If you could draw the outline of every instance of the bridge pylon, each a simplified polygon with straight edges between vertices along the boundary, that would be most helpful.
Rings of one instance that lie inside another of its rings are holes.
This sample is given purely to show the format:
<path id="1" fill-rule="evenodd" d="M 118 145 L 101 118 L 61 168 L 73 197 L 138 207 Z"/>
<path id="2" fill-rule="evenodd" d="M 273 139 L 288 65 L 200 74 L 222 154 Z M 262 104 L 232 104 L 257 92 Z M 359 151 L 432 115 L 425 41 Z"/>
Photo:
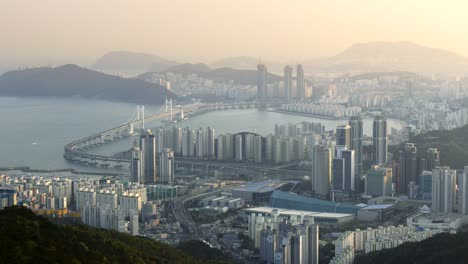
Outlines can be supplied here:
<path id="1" fill-rule="evenodd" d="M 173 121 L 173 104 L 172 99 L 165 99 L 165 112 L 170 112 L 170 119 L 168 120 Z"/>

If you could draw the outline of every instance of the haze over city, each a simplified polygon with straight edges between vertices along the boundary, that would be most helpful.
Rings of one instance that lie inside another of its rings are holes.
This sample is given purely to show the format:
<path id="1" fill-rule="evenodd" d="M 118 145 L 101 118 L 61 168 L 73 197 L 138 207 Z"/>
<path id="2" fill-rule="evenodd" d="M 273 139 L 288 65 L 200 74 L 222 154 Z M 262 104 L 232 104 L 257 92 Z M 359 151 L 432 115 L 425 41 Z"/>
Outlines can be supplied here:
<path id="1" fill-rule="evenodd" d="M 467 1 L 373 0 L 114 0 L 1 1 L 0 7 L 0 263 L 75 263 L 268 264 L 468 264 L 468 44 Z"/>
<path id="2" fill-rule="evenodd" d="M 189 1 L 178 0 L 170 1 L 96 1 L 90 0 L 70 1 L 47 0 L 43 1 L 3 1 L 0 5 L 0 29 L 3 37 L 0 51 L 1 63 L 13 67 L 17 66 L 77 63 L 86 66 L 91 65 L 97 57 L 109 51 L 124 50 L 154 54 L 170 59 L 194 62 L 208 62 L 226 57 L 241 56 L 288 61 L 299 61 L 337 54 L 353 44 L 377 41 L 410 41 L 424 46 L 449 50 L 468 57 L 468 37 L 466 33 L 468 22 L 465 18 L 468 3 L 464 1 L 407 1 L 403 0 L 387 1 L 360 0 L 356 1 L 320 1 L 298 0 L 287 1 L 255 0 L 223 1 L 211 0 Z"/>

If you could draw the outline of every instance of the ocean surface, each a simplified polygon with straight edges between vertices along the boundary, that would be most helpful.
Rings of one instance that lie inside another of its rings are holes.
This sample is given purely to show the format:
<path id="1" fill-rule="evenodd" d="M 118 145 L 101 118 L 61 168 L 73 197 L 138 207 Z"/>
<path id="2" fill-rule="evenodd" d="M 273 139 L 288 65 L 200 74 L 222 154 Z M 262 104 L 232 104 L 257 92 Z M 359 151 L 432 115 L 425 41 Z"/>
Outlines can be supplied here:
<path id="1" fill-rule="evenodd" d="M 135 112 L 137 106 L 133 104 L 79 99 L 60 99 L 0 97 L 0 167 L 21 166 L 29 166 L 35 169 L 50 169 L 73 168 L 83 171 L 97 171 L 120 172 L 125 173 L 126 169 L 104 169 L 85 166 L 69 162 L 63 158 L 63 148 L 65 144 L 76 139 L 128 122 Z M 332 120 L 286 114 L 254 109 L 244 110 L 227 110 L 207 113 L 197 116 L 178 124 L 179 126 L 196 128 L 209 126 L 215 128 L 215 134 L 249 131 L 264 135 L 274 132 L 274 124 L 297 123 L 303 121 L 321 122 L 328 129 L 333 129 L 338 125 L 345 124 L 347 120 Z M 129 137 L 109 144 L 105 144 L 92 150 L 92 152 L 103 154 L 113 154 L 130 148 L 135 138 Z M 364 127 L 364 134 L 371 135 L 372 129 L 372 118 L 363 119 Z M 404 126 L 404 122 L 397 120 L 389 119 L 389 127 L 400 129 Z M 146 114 L 159 112 L 162 106 L 151 106 L 145 105 Z M 145 125 L 149 127 L 156 127 L 162 125 L 159 120 Z"/>

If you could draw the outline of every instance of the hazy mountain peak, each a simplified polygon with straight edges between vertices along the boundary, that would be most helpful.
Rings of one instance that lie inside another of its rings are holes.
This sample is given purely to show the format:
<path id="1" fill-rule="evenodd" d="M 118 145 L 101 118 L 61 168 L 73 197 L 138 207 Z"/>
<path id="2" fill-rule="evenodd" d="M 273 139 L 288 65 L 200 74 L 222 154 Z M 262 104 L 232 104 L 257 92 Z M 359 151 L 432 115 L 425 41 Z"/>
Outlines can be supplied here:
<path id="1" fill-rule="evenodd" d="M 372 57 L 385 57 L 398 60 L 403 60 L 416 59 L 421 60 L 430 58 L 447 61 L 453 60 L 461 62 L 468 59 L 453 52 L 440 49 L 431 48 L 407 41 L 391 42 L 377 41 L 379 42 L 356 43 L 334 57 L 345 59 L 353 58 L 366 59 Z"/>
<path id="2" fill-rule="evenodd" d="M 357 73 L 391 71 L 406 71 L 427 74 L 436 74 L 459 75 L 464 74 L 468 72 L 468 59 L 453 52 L 440 49 L 426 47 L 409 41 L 390 42 L 380 41 L 375 42 L 359 43 L 354 44 L 342 52 L 334 56 L 328 58 L 306 62 L 305 68 L 313 71 L 343 73 Z"/>
<path id="3" fill-rule="evenodd" d="M 149 71 L 161 71 L 167 68 L 176 64 L 176 62 L 168 60 L 158 56 L 150 54 L 144 53 L 133 52 L 125 51 L 112 51 L 105 54 L 96 61 L 92 68 L 109 73 L 115 74 L 134 75 Z"/>

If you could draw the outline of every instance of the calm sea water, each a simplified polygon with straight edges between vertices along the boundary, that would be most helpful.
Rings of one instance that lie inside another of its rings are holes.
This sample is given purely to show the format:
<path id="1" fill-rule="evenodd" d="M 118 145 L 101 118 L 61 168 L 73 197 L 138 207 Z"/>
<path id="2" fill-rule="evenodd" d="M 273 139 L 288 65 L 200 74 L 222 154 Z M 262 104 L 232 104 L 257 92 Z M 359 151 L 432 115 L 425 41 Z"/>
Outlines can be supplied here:
<path id="1" fill-rule="evenodd" d="M 99 168 L 87 168 L 67 161 L 62 157 L 64 144 L 73 140 L 128 122 L 136 108 L 133 104 L 77 99 L 55 99 L 33 98 L 0 97 L 0 167 L 13 166 L 29 166 L 33 168 L 42 169 L 75 168 L 84 171 L 99 171 Z M 326 129 L 332 129 L 338 125 L 346 123 L 346 120 L 328 120 L 263 111 L 254 109 L 246 110 L 230 110 L 207 113 L 183 122 L 179 126 L 201 127 L 210 126 L 215 128 L 217 134 L 226 133 L 235 133 L 243 131 L 250 131 L 265 135 L 273 132 L 275 123 L 282 124 L 306 121 L 320 122 L 325 125 Z M 130 148 L 134 138 L 127 138 L 110 144 L 106 144 L 92 150 L 93 152 L 103 154 L 113 154 Z M 372 119 L 364 119 L 364 134 L 371 135 L 372 129 Z M 389 120 L 389 126 L 399 129 L 405 124 L 397 120 Z M 146 113 L 155 113 L 160 110 L 160 106 L 145 106 Z M 152 127 L 161 125 L 158 121 L 146 125 Z"/>

